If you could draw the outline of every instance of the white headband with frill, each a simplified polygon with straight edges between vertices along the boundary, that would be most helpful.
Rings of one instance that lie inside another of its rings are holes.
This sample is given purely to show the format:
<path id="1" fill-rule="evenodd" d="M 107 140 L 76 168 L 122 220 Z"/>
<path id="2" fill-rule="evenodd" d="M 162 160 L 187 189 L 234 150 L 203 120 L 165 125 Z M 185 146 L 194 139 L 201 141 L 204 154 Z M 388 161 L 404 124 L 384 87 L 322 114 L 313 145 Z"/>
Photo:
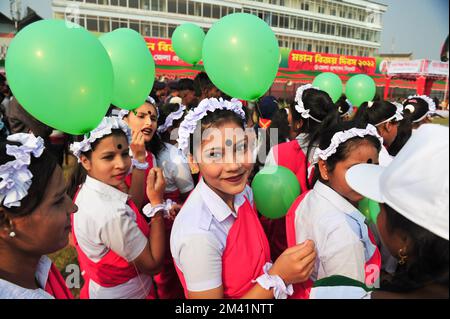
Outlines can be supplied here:
<path id="1" fill-rule="evenodd" d="M 296 103 L 295 108 L 297 112 L 299 112 L 304 119 L 310 118 L 316 122 L 321 123 L 322 121 L 317 119 L 310 114 L 310 109 L 306 109 L 303 102 L 303 92 L 309 89 L 314 89 L 318 90 L 320 89 L 311 85 L 313 84 L 307 84 L 302 86 L 301 86 L 297 89 L 296 94 L 295 101 Z"/>
<path id="2" fill-rule="evenodd" d="M 357 137 L 363 138 L 368 135 L 376 137 L 380 142 L 383 146 L 383 138 L 379 134 L 375 126 L 368 124 L 365 129 L 356 128 L 352 128 L 348 130 L 338 132 L 334 134 L 331 140 L 330 144 L 327 148 L 323 150 L 317 147 L 313 156 L 313 163 L 318 163 L 319 159 L 326 160 L 332 155 L 335 154 L 340 144 L 344 143 L 350 139 Z"/>
<path id="3" fill-rule="evenodd" d="M 0 202 L 3 206 L 8 208 L 15 207 L 20 207 L 22 199 L 28 195 L 28 191 L 31 186 L 33 175 L 28 168 L 31 162 L 31 155 L 38 159 L 41 156 L 45 148 L 44 145 L 44 140 L 40 137 L 35 137 L 34 135 L 25 133 L 17 133 L 7 137 L 7 140 L 11 142 L 19 142 L 23 145 L 6 145 L 6 154 L 15 157 L 15 160 L 10 161 L 0 166 Z"/>
<path id="4" fill-rule="evenodd" d="M 91 145 L 98 139 L 111 134 L 113 129 L 119 129 L 123 131 L 128 139 L 128 143 L 131 143 L 131 133 L 130 129 L 124 121 L 114 116 L 109 117 L 104 117 L 98 126 L 93 130 L 84 136 L 83 140 L 79 142 L 75 142 L 70 145 L 70 149 L 73 154 L 78 160 L 79 163 L 81 154 L 91 150 Z"/>
<path id="5" fill-rule="evenodd" d="M 207 112 L 213 112 L 218 109 L 225 110 L 229 110 L 237 114 L 245 121 L 245 113 L 242 107 L 242 103 L 238 99 L 233 99 L 230 101 L 221 99 L 212 98 L 201 100 L 198 106 L 188 112 L 184 119 L 181 123 L 178 132 L 178 148 L 185 152 L 189 145 L 189 139 L 191 134 L 194 133 L 199 121 L 204 118 L 207 114 Z"/>

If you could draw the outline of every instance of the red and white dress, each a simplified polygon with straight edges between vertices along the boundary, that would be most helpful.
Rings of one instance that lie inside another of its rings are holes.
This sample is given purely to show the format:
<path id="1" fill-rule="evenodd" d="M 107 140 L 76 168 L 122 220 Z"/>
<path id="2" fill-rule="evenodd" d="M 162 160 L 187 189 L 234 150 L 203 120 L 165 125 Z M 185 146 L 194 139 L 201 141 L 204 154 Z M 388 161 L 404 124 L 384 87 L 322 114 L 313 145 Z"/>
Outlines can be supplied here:
<path id="1" fill-rule="evenodd" d="M 294 295 L 290 298 L 308 298 L 313 281 L 335 275 L 345 276 L 371 286 L 378 280 L 381 263 L 381 257 L 373 236 L 365 221 L 365 217 L 343 197 L 326 185 L 318 181 L 312 190 L 302 194 L 292 205 L 286 217 L 286 230 L 288 246 L 290 247 L 309 239 L 315 242 L 317 255 L 316 263 L 310 280 L 305 283 L 294 285 Z"/>
<path id="2" fill-rule="evenodd" d="M 253 196 L 249 186 L 241 193 L 235 196 L 234 207 L 237 213 L 233 212 L 219 196 L 202 179 L 191 194 L 181 210 L 174 223 L 171 238 L 171 250 L 180 279 L 183 285 L 186 296 L 189 291 L 205 291 L 223 286 L 224 298 L 233 299 L 241 298 L 255 285 L 251 282 L 263 274 L 263 266 L 270 261 L 270 251 L 268 242 L 263 229 L 259 221 L 253 202 Z"/>
<path id="3" fill-rule="evenodd" d="M 143 251 L 147 244 L 150 231 L 147 223 L 126 193 L 88 176 L 76 196 L 75 203 L 78 207 L 77 214 L 73 214 L 72 231 L 80 265 L 85 282 L 80 294 L 81 299 L 140 299 L 151 298 L 152 286 L 152 276 L 140 273 L 133 262 Z"/>

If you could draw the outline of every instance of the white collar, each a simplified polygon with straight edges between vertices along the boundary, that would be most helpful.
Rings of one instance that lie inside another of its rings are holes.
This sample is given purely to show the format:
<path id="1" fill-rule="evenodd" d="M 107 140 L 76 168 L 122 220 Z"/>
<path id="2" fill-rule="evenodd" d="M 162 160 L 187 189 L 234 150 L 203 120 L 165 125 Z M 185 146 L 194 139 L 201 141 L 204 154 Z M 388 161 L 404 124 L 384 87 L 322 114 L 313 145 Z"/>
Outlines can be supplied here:
<path id="1" fill-rule="evenodd" d="M 94 191 L 107 196 L 108 197 L 112 199 L 117 199 L 122 202 L 126 203 L 129 199 L 129 195 L 109 185 L 99 181 L 89 176 L 86 176 L 86 180 L 84 184 L 84 186 L 85 186 Z"/>
<path id="2" fill-rule="evenodd" d="M 203 200 L 211 215 L 215 217 L 219 222 L 223 221 L 231 215 L 236 218 L 239 207 L 243 205 L 245 201 L 244 192 L 243 192 L 234 196 L 234 207 L 236 212 L 233 212 L 223 200 L 205 183 L 203 177 L 198 184 L 200 194 Z"/>
<path id="3" fill-rule="evenodd" d="M 343 197 L 330 187 L 319 181 L 317 181 L 314 186 L 314 191 L 325 200 L 329 202 L 339 210 L 355 219 L 359 221 L 364 221 L 365 217 L 361 214 L 357 208 L 355 207 Z M 357 214 L 354 213 L 357 212 Z"/>
<path id="4" fill-rule="evenodd" d="M 0 279 L 0 299 L 6 298 L 23 299 L 55 299 L 44 290 L 47 283 L 48 278 L 52 263 L 48 257 L 44 255 L 41 258 L 38 263 L 35 275 L 36 280 L 41 288 L 35 289 L 30 289 L 24 288 L 8 281 Z"/>

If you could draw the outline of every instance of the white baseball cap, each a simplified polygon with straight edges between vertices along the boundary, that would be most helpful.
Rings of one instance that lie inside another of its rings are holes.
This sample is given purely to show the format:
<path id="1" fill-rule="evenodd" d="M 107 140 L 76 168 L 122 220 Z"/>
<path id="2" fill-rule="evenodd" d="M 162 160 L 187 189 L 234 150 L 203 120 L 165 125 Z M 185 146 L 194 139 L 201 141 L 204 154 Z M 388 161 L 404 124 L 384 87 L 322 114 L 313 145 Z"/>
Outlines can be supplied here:
<path id="1" fill-rule="evenodd" d="M 424 124 L 414 132 L 409 140 L 387 168 L 372 164 L 359 164 L 349 169 L 346 174 L 346 179 L 351 188 L 366 197 L 381 203 L 385 203 L 403 216 L 416 224 L 449 241 L 449 127 L 433 124 Z"/>

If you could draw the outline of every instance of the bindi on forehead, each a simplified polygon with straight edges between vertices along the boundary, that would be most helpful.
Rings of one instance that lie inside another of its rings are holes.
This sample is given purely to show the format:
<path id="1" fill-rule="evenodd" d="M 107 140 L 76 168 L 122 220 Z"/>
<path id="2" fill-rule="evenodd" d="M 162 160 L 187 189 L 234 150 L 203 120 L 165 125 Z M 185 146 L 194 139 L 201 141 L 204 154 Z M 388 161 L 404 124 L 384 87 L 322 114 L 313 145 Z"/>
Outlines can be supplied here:
<path id="1" fill-rule="evenodd" d="M 233 141 L 231 139 L 227 139 L 225 142 L 225 144 L 227 147 L 231 147 L 233 145 Z"/>
<path id="2" fill-rule="evenodd" d="M 118 143 L 120 144 L 117 144 L 117 149 L 121 150 L 123 148 L 122 144 Z"/>

